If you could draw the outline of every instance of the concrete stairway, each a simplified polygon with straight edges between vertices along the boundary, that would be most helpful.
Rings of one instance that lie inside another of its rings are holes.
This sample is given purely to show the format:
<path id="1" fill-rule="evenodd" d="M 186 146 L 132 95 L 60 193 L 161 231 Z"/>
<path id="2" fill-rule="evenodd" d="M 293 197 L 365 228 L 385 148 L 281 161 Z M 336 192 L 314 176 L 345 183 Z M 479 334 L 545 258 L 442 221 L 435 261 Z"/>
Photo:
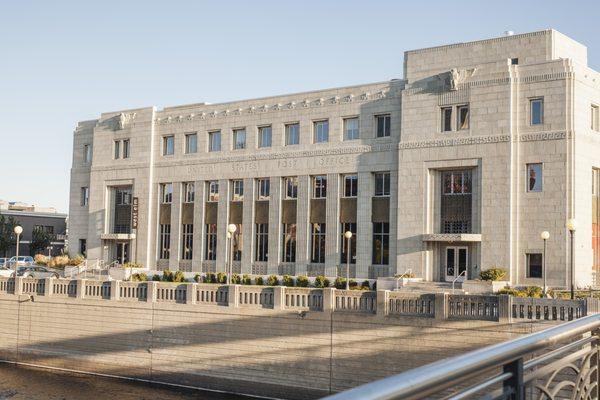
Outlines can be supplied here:
<path id="1" fill-rule="evenodd" d="M 452 283 L 446 282 L 433 282 L 426 281 L 422 282 L 411 282 L 406 285 L 402 287 L 399 287 L 399 291 L 407 292 L 426 293 L 452 293 Z M 462 286 L 462 282 L 455 282 L 455 294 L 463 294 Z"/>

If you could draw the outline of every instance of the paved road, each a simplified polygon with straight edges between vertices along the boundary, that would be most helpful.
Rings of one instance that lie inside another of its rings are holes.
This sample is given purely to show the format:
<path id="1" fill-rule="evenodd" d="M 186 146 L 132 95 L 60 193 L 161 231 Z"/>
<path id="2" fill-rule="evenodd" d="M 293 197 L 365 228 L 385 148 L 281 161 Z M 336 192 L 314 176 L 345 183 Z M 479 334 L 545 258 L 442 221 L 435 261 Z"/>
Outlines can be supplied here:
<path id="1" fill-rule="evenodd" d="M 0 400 L 70 400 L 87 399 L 100 400 L 104 399 L 133 400 L 185 400 L 189 399 L 204 400 L 243 400 L 248 398 L 239 396 L 172 388 L 159 385 L 153 385 L 113 379 L 82 375 L 74 375 L 58 372 L 52 372 L 45 370 L 17 367 L 11 364 L 0 363 Z"/>

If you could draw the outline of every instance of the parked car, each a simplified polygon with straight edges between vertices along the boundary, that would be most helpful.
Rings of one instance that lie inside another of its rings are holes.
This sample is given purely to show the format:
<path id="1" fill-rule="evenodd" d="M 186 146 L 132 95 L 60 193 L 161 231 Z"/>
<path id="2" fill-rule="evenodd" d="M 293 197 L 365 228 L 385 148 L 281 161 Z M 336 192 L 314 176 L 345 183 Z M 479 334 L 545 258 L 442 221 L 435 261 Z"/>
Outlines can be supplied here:
<path id="1" fill-rule="evenodd" d="M 22 277 L 41 278 L 59 278 L 60 276 L 59 271 L 47 267 L 41 266 L 37 266 L 26 266 L 18 267 L 17 271 L 17 275 Z M 14 276 L 14 273 L 10 276 Z"/>
<path id="2" fill-rule="evenodd" d="M 1 266 L 0 267 L 0 277 L 10 277 L 14 275 L 14 270 L 11 269 L 3 265 Z"/>
<path id="3" fill-rule="evenodd" d="M 0 258 L 0 267 L 6 266 L 6 265 L 9 260 L 8 258 Z"/>
<path id="4" fill-rule="evenodd" d="M 17 266 L 29 266 L 34 265 L 34 261 L 33 257 L 29 256 L 19 256 L 17 261 L 17 256 L 12 256 L 8 261 L 6 266 L 14 268 L 16 262 Z"/>

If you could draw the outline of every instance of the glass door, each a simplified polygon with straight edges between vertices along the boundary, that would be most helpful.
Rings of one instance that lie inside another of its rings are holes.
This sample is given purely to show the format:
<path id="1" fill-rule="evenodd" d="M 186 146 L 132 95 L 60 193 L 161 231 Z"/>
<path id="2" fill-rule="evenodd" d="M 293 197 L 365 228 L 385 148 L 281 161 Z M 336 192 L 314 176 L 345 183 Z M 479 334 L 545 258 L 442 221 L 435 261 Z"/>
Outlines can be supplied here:
<path id="1" fill-rule="evenodd" d="M 452 283 L 457 277 L 459 281 L 467 280 L 468 252 L 468 248 L 466 247 L 450 246 L 446 247 L 445 256 L 445 280 Z"/>
<path id="2" fill-rule="evenodd" d="M 116 261 L 120 264 L 125 264 L 129 262 L 129 244 L 130 243 L 120 242 L 116 244 L 117 246 L 117 256 Z"/>

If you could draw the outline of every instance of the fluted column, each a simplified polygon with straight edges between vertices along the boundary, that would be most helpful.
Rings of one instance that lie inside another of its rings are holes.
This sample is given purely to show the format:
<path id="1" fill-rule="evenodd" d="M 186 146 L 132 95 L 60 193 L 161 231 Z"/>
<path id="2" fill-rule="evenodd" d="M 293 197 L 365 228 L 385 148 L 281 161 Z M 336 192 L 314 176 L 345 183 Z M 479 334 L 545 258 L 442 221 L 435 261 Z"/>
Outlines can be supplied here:
<path id="1" fill-rule="evenodd" d="M 192 271 L 197 272 L 202 272 L 202 263 L 205 243 L 204 238 L 205 227 L 204 218 L 205 208 L 204 204 L 206 195 L 205 192 L 206 181 L 195 181 L 195 188 L 194 213 L 193 244 L 193 248 Z"/>
<path id="2" fill-rule="evenodd" d="M 256 195 L 255 194 L 254 179 L 248 178 L 244 180 L 243 218 L 242 216 L 242 232 L 243 238 L 242 251 L 241 268 L 242 274 L 249 274 L 252 272 L 253 252 L 253 246 L 254 218 L 255 212 L 254 207 Z"/>
<path id="3" fill-rule="evenodd" d="M 297 242 L 296 255 L 296 275 L 306 275 L 307 273 L 309 238 L 309 222 L 309 204 L 311 195 L 310 186 L 310 176 L 306 175 L 298 176 L 297 218 L 297 222 L 296 238 Z"/>
<path id="4" fill-rule="evenodd" d="M 372 259 L 372 235 L 373 231 L 372 216 L 372 199 L 374 192 L 374 180 L 371 172 L 360 172 L 358 175 L 358 191 L 357 224 L 357 248 L 356 279 L 364 279 L 368 278 L 368 272 Z"/>
<path id="5" fill-rule="evenodd" d="M 267 266 L 269 274 L 278 274 L 278 268 L 281 255 L 280 249 L 281 243 L 281 192 L 280 177 L 270 177 L 270 184 L 269 209 L 269 225 L 268 248 L 268 262 Z"/>
<path id="6" fill-rule="evenodd" d="M 337 268 L 340 258 L 339 249 L 340 243 L 339 202 L 339 174 L 328 174 L 327 179 L 326 219 L 326 240 L 325 263 L 325 276 L 337 276 Z"/>
<path id="7" fill-rule="evenodd" d="M 179 262 L 181 254 L 180 245 L 181 247 L 181 238 L 180 240 L 181 232 L 181 191 L 182 193 L 181 182 L 173 182 L 173 193 L 171 207 L 170 225 L 171 225 L 170 247 L 169 268 L 170 270 L 175 271 L 179 269 Z"/>
<path id="8" fill-rule="evenodd" d="M 226 272 L 226 268 L 228 257 L 228 249 L 227 231 L 229 211 L 230 195 L 229 181 L 225 179 L 221 179 L 219 182 L 219 196 L 217 216 L 217 248 L 216 271 L 219 272 Z"/>

